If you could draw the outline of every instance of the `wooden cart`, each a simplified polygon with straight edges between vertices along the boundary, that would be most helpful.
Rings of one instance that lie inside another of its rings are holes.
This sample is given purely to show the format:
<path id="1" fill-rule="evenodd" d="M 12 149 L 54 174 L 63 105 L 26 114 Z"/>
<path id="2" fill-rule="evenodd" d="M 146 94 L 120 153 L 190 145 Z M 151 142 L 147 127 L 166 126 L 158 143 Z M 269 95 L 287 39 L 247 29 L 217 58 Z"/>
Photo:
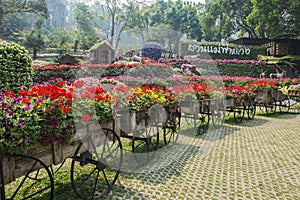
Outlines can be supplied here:
<path id="1" fill-rule="evenodd" d="M 26 154 L 18 155 L 12 155 L 5 152 L 5 149 L 2 149 L 0 157 L 0 195 L 1 199 L 35 199 L 39 197 L 43 197 L 43 199 L 53 199 L 54 195 L 54 189 L 53 174 L 49 168 L 53 165 L 57 165 L 64 162 L 68 158 L 72 158 L 70 174 L 72 187 L 77 195 L 83 199 L 91 199 L 103 196 L 110 192 L 119 175 L 123 157 L 122 145 L 118 135 L 110 127 L 106 128 L 102 123 L 101 127 L 98 123 L 92 123 L 77 129 L 76 136 L 83 136 L 80 138 L 75 138 L 68 144 L 59 144 L 56 142 L 48 146 L 43 146 L 39 144 L 30 147 Z"/>
<path id="2" fill-rule="evenodd" d="M 277 105 L 276 100 L 277 90 L 258 90 L 254 92 L 255 97 L 255 101 L 256 105 L 260 110 L 261 112 L 265 112 L 268 114 L 272 114 L 276 112 Z"/>

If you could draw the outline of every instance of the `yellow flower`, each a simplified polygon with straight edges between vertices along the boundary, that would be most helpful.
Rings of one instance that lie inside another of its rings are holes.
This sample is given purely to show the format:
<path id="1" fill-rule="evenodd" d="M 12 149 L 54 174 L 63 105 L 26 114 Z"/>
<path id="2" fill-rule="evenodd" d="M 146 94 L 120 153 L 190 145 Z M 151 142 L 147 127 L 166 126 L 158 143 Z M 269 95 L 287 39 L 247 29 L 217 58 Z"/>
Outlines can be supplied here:
<path id="1" fill-rule="evenodd" d="M 161 96 L 163 97 L 161 97 L 157 100 L 162 103 L 165 103 L 166 101 L 165 97 Z"/>

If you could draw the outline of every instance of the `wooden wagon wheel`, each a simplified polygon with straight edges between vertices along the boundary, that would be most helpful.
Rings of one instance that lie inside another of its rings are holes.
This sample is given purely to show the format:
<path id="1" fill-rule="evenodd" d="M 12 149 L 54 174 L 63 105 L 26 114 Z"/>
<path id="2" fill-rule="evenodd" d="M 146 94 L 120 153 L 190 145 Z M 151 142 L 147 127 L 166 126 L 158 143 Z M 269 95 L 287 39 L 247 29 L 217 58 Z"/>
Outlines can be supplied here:
<path id="1" fill-rule="evenodd" d="M 289 98 L 286 96 L 282 96 L 280 100 L 279 109 L 280 113 L 287 113 L 289 110 L 291 105 L 289 104 L 291 104 Z"/>
<path id="2" fill-rule="evenodd" d="M 194 126 L 196 129 L 196 133 L 197 135 L 201 135 L 205 133 L 208 129 L 210 119 L 209 114 L 209 109 L 208 105 L 204 104 L 203 103 L 200 107 L 199 112 L 194 114 Z"/>
<path id="3" fill-rule="evenodd" d="M 8 157 L 12 157 L 16 163 L 20 163 L 20 166 L 14 166 L 21 170 L 22 170 L 22 177 L 18 178 L 18 181 L 13 182 L 15 191 L 8 190 L 10 191 L 5 191 L 5 187 L 12 183 L 9 183 L 5 186 L 5 184 L 0 187 L 0 196 L 2 200 L 9 199 L 35 199 L 41 197 L 48 199 L 53 199 L 54 193 L 54 184 L 53 177 L 48 167 L 45 163 L 38 159 L 34 157 L 25 155 L 8 155 Z M 41 174 L 43 174 L 43 179 L 32 179 L 38 168 Z M 0 177 L 3 177 L 3 173 Z M 2 156 L 1 162 L 3 158 Z"/>
<path id="4" fill-rule="evenodd" d="M 211 112 L 211 115 L 212 123 L 215 128 L 219 128 L 224 124 L 226 113 L 223 100 L 222 101 L 218 100 L 216 106 L 214 106 L 210 112 Z M 218 103 L 221 102 L 221 104 Z"/>
<path id="5" fill-rule="evenodd" d="M 137 162 L 141 164 L 145 164 L 152 160 L 153 159 L 155 155 L 155 151 L 157 150 L 159 141 L 159 133 L 158 126 L 155 122 L 155 120 L 151 120 L 151 118 L 150 117 L 146 115 L 138 120 L 133 132 L 132 141 L 132 150 L 134 157 Z"/>
<path id="6" fill-rule="evenodd" d="M 235 98 L 233 110 L 234 114 L 234 121 L 237 123 L 241 123 L 244 117 L 245 111 L 245 103 L 242 101 L 240 101 L 236 99 Z"/>
<path id="7" fill-rule="evenodd" d="M 168 114 L 168 117 L 166 122 L 164 126 L 163 127 L 163 131 L 164 143 L 167 145 L 172 145 L 176 144 L 180 131 L 180 129 L 181 115 L 179 111 L 178 111 Z"/>
<path id="8" fill-rule="evenodd" d="M 75 152 L 71 165 L 71 184 L 74 191 L 81 199 L 97 199 L 109 193 L 114 185 L 119 175 L 123 159 L 123 154 L 122 145 L 120 140 L 118 136 L 113 130 L 102 128 L 104 134 L 97 132 L 92 133 L 87 136 L 78 146 Z M 103 136 L 99 136 L 100 133 Z"/>
<path id="9" fill-rule="evenodd" d="M 247 112 L 248 119 L 252 120 L 253 119 L 254 119 L 256 112 L 256 103 L 254 99 L 255 98 L 251 98 L 248 102 L 247 109 L 246 108 Z"/>
<path id="10" fill-rule="evenodd" d="M 30 174 L 31 175 L 27 177 L 34 180 L 40 180 L 46 178 L 47 178 L 47 174 L 43 173 L 43 170 L 40 170 L 40 169 L 36 171 Z M 58 172 L 63 166 L 64 165 L 66 160 L 63 161 L 63 162 L 56 165 L 50 165 L 49 168 L 50 171 L 53 176 L 54 176 L 54 174 Z"/>

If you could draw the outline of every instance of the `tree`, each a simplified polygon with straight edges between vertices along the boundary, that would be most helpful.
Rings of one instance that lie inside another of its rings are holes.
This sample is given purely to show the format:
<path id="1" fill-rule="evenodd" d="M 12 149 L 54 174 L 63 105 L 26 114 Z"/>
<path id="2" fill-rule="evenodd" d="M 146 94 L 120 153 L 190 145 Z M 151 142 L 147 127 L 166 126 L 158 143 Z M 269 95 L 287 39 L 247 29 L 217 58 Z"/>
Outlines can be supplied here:
<path id="1" fill-rule="evenodd" d="M 37 51 L 43 48 L 44 44 L 44 40 L 42 36 L 42 24 L 44 23 L 44 19 L 42 18 L 38 18 L 36 22 L 35 27 L 31 32 L 26 38 L 24 45 L 25 47 L 33 49 L 33 59 L 36 59 L 37 57 Z"/>
<path id="2" fill-rule="evenodd" d="M 164 28 L 181 33 L 186 34 L 189 39 L 194 39 L 201 40 L 202 35 L 198 17 L 197 15 L 198 11 L 198 7 L 196 4 L 187 2 L 187 3 L 178 0 L 175 2 L 171 1 L 158 0 L 150 6 L 142 9 L 128 22 L 127 27 L 135 30 L 141 33 L 144 39 L 146 34 L 138 30 L 146 31 L 154 27 Z"/>
<path id="3" fill-rule="evenodd" d="M 300 8 L 300 2 L 292 0 L 251 0 L 253 5 L 253 9 L 247 18 L 248 23 L 255 27 L 255 31 L 256 37 L 263 38 L 270 38 L 291 37 L 299 37 L 300 29 L 300 20 L 299 22 L 300 14 L 299 12 Z"/>
<path id="4" fill-rule="evenodd" d="M 107 39 L 112 46 L 116 49 L 118 48 L 118 45 L 121 38 L 121 33 L 125 30 L 129 23 L 136 16 L 138 12 L 143 6 L 147 6 L 150 0 L 105 0 L 104 3 L 97 2 L 97 6 L 100 8 L 102 16 L 99 18 L 103 26 L 98 21 L 97 25 L 105 34 L 105 39 Z"/>
<path id="5" fill-rule="evenodd" d="M 50 26 L 55 29 L 61 29 L 66 27 L 67 25 L 67 2 L 64 0 L 46 0 L 49 13 L 49 17 L 50 16 L 47 20 L 45 25 Z"/>
<path id="6" fill-rule="evenodd" d="M 76 22 L 78 26 L 79 33 L 78 34 L 78 40 L 81 48 L 85 50 L 89 49 L 91 47 L 100 40 L 99 35 L 98 37 L 97 31 L 93 24 L 94 16 L 93 12 L 91 12 L 89 8 L 86 4 L 82 3 L 78 3 L 74 12 Z"/>
<path id="7" fill-rule="evenodd" d="M 0 27 L 2 24 L 2 20 L 7 17 L 8 17 L 13 14 L 22 12 L 23 13 L 34 13 L 40 16 L 42 16 L 46 18 L 48 17 L 48 12 L 47 7 L 46 0 L 1 0 L 0 3 Z"/>

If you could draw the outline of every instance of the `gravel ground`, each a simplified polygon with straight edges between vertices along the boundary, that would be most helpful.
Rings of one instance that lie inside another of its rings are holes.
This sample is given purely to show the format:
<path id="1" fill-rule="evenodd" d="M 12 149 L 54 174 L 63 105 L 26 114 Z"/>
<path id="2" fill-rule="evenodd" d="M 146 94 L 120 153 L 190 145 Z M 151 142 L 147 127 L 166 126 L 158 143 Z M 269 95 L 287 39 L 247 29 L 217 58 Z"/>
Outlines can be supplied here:
<path id="1" fill-rule="evenodd" d="M 240 124 L 236 124 L 230 121 L 226 122 L 222 128 L 216 129 L 211 128 L 204 136 L 195 136 L 194 130 L 183 127 L 177 145 L 166 150 L 171 157 L 170 159 L 163 153 L 158 153 L 153 163 L 139 171 L 139 173 L 130 173 L 122 172 L 110 195 L 106 197 L 109 199 L 196 199 L 292 199 L 290 200 L 300 199 L 300 114 L 277 114 L 273 116 L 258 115 L 252 120 L 245 120 Z M 163 157 L 164 164 L 156 164 L 161 161 Z"/>

